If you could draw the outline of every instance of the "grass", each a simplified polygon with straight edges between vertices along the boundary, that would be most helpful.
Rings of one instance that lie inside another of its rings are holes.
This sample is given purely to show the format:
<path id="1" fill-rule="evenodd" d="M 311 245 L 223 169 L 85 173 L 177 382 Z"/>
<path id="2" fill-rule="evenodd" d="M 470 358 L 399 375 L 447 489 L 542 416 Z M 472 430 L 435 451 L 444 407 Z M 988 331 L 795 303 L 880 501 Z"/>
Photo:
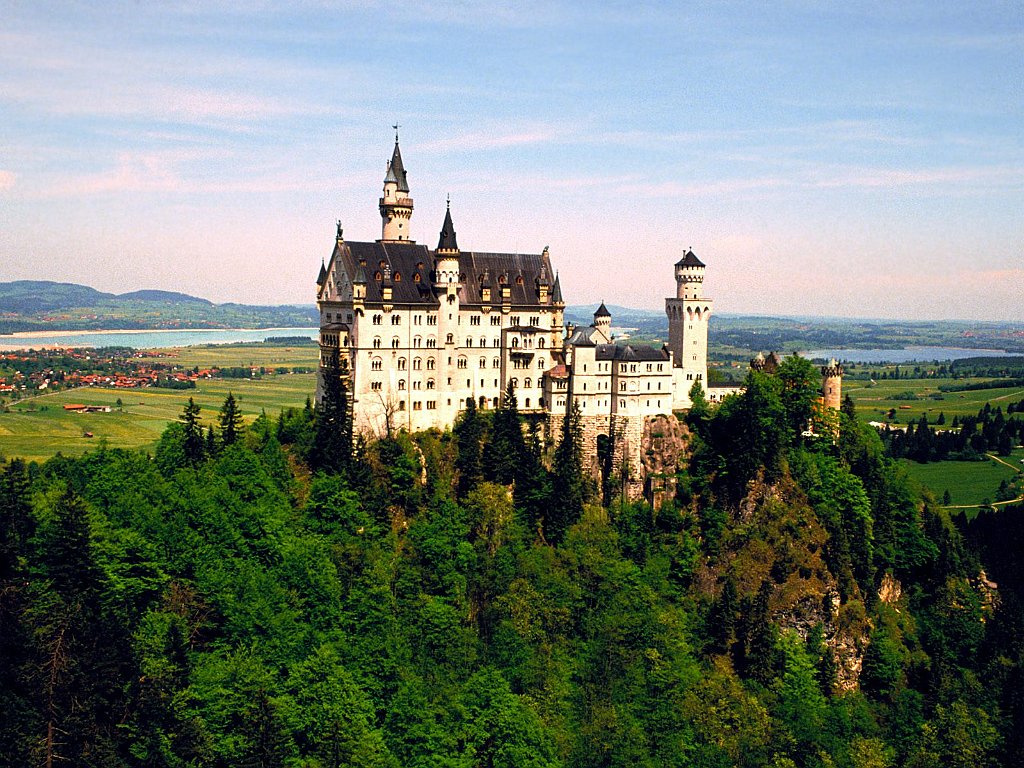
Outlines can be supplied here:
<path id="1" fill-rule="evenodd" d="M 1003 480 L 1010 480 L 1024 470 L 1024 449 L 1016 449 L 1011 457 L 1000 457 L 1008 464 L 1021 469 L 1017 470 L 991 459 L 981 462 L 946 461 L 921 464 L 908 460 L 903 462 L 912 478 L 933 491 L 940 500 L 947 489 L 950 494 L 950 504 L 956 506 L 982 504 L 985 500 L 994 501 L 998 487 Z"/>
<path id="2" fill-rule="evenodd" d="M 168 423 L 177 419 L 190 396 L 201 406 L 204 425 L 215 423 L 217 413 L 229 391 L 233 393 L 243 414 L 249 422 L 264 409 L 273 417 L 284 407 L 301 407 L 315 391 L 315 374 L 267 375 L 260 379 L 228 379 L 199 381 L 195 390 L 79 388 L 32 398 L 11 405 L 9 413 L 0 413 L 0 457 L 42 461 L 60 452 L 66 455 L 79 455 L 95 447 L 103 439 L 110 447 L 152 449 Z M 314 366 L 316 349 L 297 348 L 187 348 L 181 351 L 183 364 L 204 366 L 214 359 L 222 366 L 259 365 Z M 107 413 L 84 414 L 64 411 L 63 404 L 115 405 L 120 397 L 124 409 Z M 94 437 L 84 437 L 90 431 Z"/>
<path id="3" fill-rule="evenodd" d="M 273 368 L 278 366 L 315 368 L 318 364 L 318 347 L 314 345 L 303 345 L 284 347 L 257 345 L 207 345 L 158 350 L 168 355 L 172 355 L 174 359 L 163 361 L 183 366 L 206 368 L 215 366 L 223 368 L 243 366 Z"/>
<path id="4" fill-rule="evenodd" d="M 896 409 L 898 423 L 905 424 L 919 419 L 922 414 L 926 414 L 929 421 L 934 424 L 940 413 L 945 413 L 947 426 L 954 416 L 976 415 L 988 401 L 993 407 L 1006 404 L 1024 399 L 1024 389 L 1018 387 L 958 392 L 939 392 L 939 385 L 955 383 L 952 379 L 912 379 L 908 380 L 880 380 L 870 387 L 867 381 L 843 380 L 843 393 L 851 395 L 857 407 L 858 416 L 864 421 L 887 421 L 887 414 L 890 409 Z M 918 400 L 906 400 L 892 399 L 897 395 L 906 392 L 913 392 L 918 396 Z M 929 396 L 936 393 L 941 396 L 942 400 L 933 400 Z M 984 379 L 973 379 L 970 381 L 984 381 Z"/>

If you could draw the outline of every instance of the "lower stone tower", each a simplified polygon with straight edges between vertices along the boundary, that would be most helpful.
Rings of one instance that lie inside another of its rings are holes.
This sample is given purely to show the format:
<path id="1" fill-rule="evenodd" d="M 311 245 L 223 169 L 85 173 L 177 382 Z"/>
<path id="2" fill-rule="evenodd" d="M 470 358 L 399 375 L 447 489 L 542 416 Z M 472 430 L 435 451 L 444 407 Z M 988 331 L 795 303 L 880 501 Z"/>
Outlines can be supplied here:
<path id="1" fill-rule="evenodd" d="M 841 392 L 843 369 L 834 357 L 829 363 L 821 368 L 822 380 L 822 396 L 824 407 L 835 410 L 840 410 L 842 396 Z"/>

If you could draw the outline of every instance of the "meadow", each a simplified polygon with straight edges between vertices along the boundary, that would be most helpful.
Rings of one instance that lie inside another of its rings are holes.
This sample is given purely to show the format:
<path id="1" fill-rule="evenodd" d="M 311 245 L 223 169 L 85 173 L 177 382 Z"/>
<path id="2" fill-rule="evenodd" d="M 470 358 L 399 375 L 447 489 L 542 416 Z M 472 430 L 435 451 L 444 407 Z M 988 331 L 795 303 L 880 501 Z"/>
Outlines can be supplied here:
<path id="1" fill-rule="evenodd" d="M 873 383 L 866 381 L 845 379 L 843 383 L 843 393 L 850 395 L 857 407 L 858 416 L 864 421 L 888 421 L 886 416 L 891 408 L 896 410 L 896 423 L 905 424 L 918 420 L 922 414 L 927 415 L 929 422 L 934 424 L 940 413 L 944 414 L 948 425 L 954 416 L 976 415 L 988 401 L 994 409 L 999 404 L 1005 409 L 1006 404 L 1024 399 L 1024 388 L 1017 387 L 958 392 L 940 392 L 940 385 L 962 384 L 966 380 L 940 379 L 916 379 L 882 380 Z M 912 391 L 919 398 L 915 400 L 900 399 L 896 396 Z M 981 382 L 987 379 L 971 379 L 970 382 Z"/>
<path id="2" fill-rule="evenodd" d="M 912 478 L 933 491 L 940 503 L 945 491 L 949 491 L 951 506 L 981 505 L 995 500 L 997 488 L 1003 480 L 1010 481 L 1024 470 L 1024 450 L 1016 449 L 1011 457 L 1002 457 L 1002 462 L 994 459 L 978 462 L 946 461 L 922 464 L 909 460 L 902 460 Z"/>
<path id="3" fill-rule="evenodd" d="M 218 411 L 229 392 L 233 393 L 247 422 L 264 410 L 274 418 L 283 407 L 302 407 L 315 390 L 315 373 L 266 375 L 256 379 L 222 379 L 198 381 L 195 390 L 173 390 L 152 388 L 128 389 L 84 387 L 38 396 L 12 404 L 8 412 L 0 413 L 0 457 L 42 461 L 56 454 L 79 455 L 94 448 L 103 440 L 109 447 L 152 449 L 168 423 L 177 419 L 190 396 L 200 405 L 203 424 L 215 424 Z M 181 365 L 205 367 L 212 366 L 316 367 L 316 347 L 240 347 L 194 347 L 175 350 Z M 64 404 L 109 405 L 114 409 L 109 413 L 80 413 L 64 411 Z M 116 405 L 118 398 L 123 403 L 120 410 Z"/>

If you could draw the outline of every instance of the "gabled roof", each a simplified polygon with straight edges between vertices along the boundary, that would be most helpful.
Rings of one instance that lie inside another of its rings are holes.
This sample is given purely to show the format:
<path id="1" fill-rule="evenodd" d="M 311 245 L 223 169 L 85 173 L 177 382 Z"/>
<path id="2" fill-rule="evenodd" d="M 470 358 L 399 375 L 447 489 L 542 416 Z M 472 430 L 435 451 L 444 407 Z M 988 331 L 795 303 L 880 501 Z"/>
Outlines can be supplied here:
<path id="1" fill-rule="evenodd" d="M 611 317 L 611 313 L 609 311 L 606 307 L 603 301 L 602 301 L 598 309 L 594 312 L 594 317 Z"/>
<path id="2" fill-rule="evenodd" d="M 439 242 L 437 248 L 438 251 L 458 251 L 459 249 L 457 244 L 456 235 L 450 212 L 450 203 L 447 208 L 443 225 L 440 234 Z"/>
<path id="3" fill-rule="evenodd" d="M 385 281 L 385 275 L 391 274 L 392 302 L 438 306 L 438 301 L 433 289 L 435 253 L 425 246 L 407 241 L 370 242 L 344 241 L 338 243 L 334 258 L 353 282 L 366 281 L 366 303 L 382 302 L 381 288 Z M 502 303 L 502 288 L 509 288 L 509 301 L 513 307 L 541 307 L 536 281 L 542 270 L 551 271 L 550 259 L 542 254 L 513 254 L 466 252 L 459 253 L 459 267 L 462 278 L 459 299 L 462 305 L 481 305 L 485 274 L 492 287 L 490 304 L 496 306 Z"/>
<path id="4" fill-rule="evenodd" d="M 680 261 L 675 264 L 676 267 L 684 266 L 685 267 L 703 267 L 706 265 L 699 260 L 691 250 L 688 250 Z"/>

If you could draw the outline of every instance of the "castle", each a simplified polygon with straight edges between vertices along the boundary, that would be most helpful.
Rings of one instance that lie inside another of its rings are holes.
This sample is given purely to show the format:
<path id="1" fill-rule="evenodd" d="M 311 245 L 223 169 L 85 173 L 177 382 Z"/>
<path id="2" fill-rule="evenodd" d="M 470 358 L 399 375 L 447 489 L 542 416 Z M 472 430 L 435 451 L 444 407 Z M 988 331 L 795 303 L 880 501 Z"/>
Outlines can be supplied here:
<path id="1" fill-rule="evenodd" d="M 332 369 L 346 377 L 355 432 L 378 434 L 400 430 L 449 429 L 471 398 L 479 409 L 497 408 L 508 385 L 513 386 L 520 412 L 538 417 L 557 434 L 567 409 L 577 403 L 584 426 L 584 453 L 595 457 L 597 440 L 602 434 L 615 440 L 617 456 L 636 461 L 646 419 L 690 408 L 690 390 L 698 381 L 713 402 L 740 388 L 707 388 L 707 338 L 713 301 L 703 294 L 705 266 L 690 249 L 674 266 L 675 295 L 666 300 L 670 339 L 661 349 L 613 342 L 610 314 L 602 302 L 589 327 L 563 326 L 565 303 L 547 246 L 538 253 L 500 253 L 462 250 L 458 244 L 449 201 L 435 250 L 416 242 L 412 236 L 413 202 L 397 135 L 378 204 L 382 222 L 381 238 L 371 242 L 346 241 L 340 221 L 331 258 L 322 264 L 317 281 L 321 362 L 318 397 L 323 389 L 323 378 Z M 838 406 L 838 385 L 833 377 L 829 397 Z"/>

